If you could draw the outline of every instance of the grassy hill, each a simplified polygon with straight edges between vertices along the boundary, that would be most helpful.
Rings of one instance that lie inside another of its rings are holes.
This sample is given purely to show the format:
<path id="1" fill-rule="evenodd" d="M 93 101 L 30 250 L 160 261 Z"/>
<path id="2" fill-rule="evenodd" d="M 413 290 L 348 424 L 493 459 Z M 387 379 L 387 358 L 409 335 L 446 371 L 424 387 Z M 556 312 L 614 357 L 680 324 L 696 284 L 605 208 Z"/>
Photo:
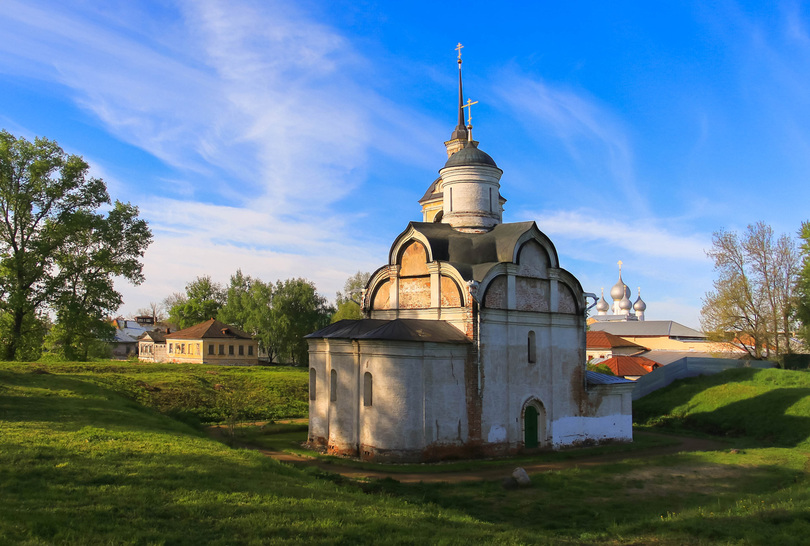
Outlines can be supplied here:
<path id="1" fill-rule="evenodd" d="M 296 370 L 226 369 L 189 368 L 184 379 L 177 369 L 112 364 L 56 365 L 0 364 L 0 540 L 0 544 L 270 544 L 274 543 L 357 544 L 492 543 L 503 544 L 795 544 L 810 536 L 809 456 L 804 441 L 779 433 L 775 438 L 800 447 L 774 447 L 648 457 L 569 466 L 533 475 L 531 488 L 506 491 L 498 481 L 449 484 L 403 484 L 390 480 L 360 483 L 316 471 L 291 468 L 251 451 L 232 449 L 203 435 L 196 427 L 163 414 L 151 394 L 189 386 L 216 399 L 215 385 L 238 379 L 262 389 L 284 393 L 305 382 L 306 374 Z M 777 397 L 771 416 L 771 429 L 786 431 L 780 420 L 802 418 L 803 398 L 768 393 L 804 388 L 804 376 L 779 375 L 757 377 L 758 371 L 744 370 L 724 386 L 717 377 L 685 381 L 646 399 L 650 422 L 666 422 L 667 415 L 724 415 L 724 407 L 748 408 L 749 398 Z M 194 418 L 205 405 L 186 404 Z M 738 393 L 754 386 L 748 398 Z M 709 394 L 716 389 L 733 395 Z"/>
<path id="2" fill-rule="evenodd" d="M 440 529 L 460 541 L 483 540 L 494 542 L 527 541 L 527 535 L 474 519 L 462 512 L 442 509 L 433 504 L 414 504 L 385 495 L 366 495 L 358 487 L 344 487 L 276 462 L 251 451 L 234 450 L 209 439 L 195 429 L 120 395 L 101 381 L 79 375 L 23 372 L 0 368 L 0 506 L 0 544 L 105 543 L 196 544 L 262 544 L 291 541 L 313 543 L 375 543 L 381 536 L 402 537 L 402 542 L 430 543 Z"/>
<path id="3" fill-rule="evenodd" d="M 307 381 L 307 369 L 298 367 L 276 366 L 249 367 L 241 366 L 216 366 L 197 364 L 158 364 L 112 361 L 103 362 L 30 364 L 26 363 L 0 363 L 0 370 L 28 373 L 55 374 L 105 386 L 130 398 L 142 405 L 192 424 L 222 422 L 229 419 L 267 421 L 308 416 Z"/>
<path id="4" fill-rule="evenodd" d="M 690 429 L 714 435 L 739 438 L 745 444 L 763 446 L 785 446 L 810 448 L 810 372 L 773 369 L 758 369 L 744 368 L 728 370 L 720 374 L 682 380 L 634 402 L 634 419 L 637 424 L 683 429 Z"/>

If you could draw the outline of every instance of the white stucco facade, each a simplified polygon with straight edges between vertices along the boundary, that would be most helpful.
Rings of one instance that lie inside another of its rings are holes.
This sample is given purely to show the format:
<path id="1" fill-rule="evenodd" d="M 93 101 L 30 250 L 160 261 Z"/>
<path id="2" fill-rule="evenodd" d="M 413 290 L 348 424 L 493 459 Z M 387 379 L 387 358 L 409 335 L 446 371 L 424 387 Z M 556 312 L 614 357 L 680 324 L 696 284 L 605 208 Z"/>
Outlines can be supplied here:
<path id="1" fill-rule="evenodd" d="M 449 158 L 421 201 L 424 222 L 412 222 L 392 243 L 387 263 L 373 273 L 362 296 L 363 320 L 343 320 L 308 336 L 310 352 L 309 444 L 336 454 L 388 460 L 415 461 L 498 455 L 596 442 L 632 440 L 631 399 L 632 383 L 586 372 L 585 296 L 578 279 L 560 267 L 556 248 L 534 222 L 502 224 L 503 198 L 500 194 L 501 169 L 458 126 L 447 146 Z"/>

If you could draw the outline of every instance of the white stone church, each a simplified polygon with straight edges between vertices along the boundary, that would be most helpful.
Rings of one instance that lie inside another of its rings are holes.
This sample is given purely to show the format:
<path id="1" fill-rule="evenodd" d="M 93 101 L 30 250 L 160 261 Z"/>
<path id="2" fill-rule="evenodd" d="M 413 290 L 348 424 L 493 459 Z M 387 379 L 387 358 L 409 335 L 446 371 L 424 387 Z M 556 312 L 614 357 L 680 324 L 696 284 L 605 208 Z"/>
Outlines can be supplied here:
<path id="1" fill-rule="evenodd" d="M 631 382 L 586 371 L 585 296 L 578 280 L 560 266 L 555 246 L 534 222 L 502 223 L 504 199 L 499 192 L 502 171 L 472 138 L 472 125 L 464 125 L 461 61 L 459 56 L 459 123 L 446 145 L 448 159 L 421 201 L 423 222 L 413 222 L 393 241 L 386 264 L 372 274 L 362 297 L 363 320 L 342 320 L 309 336 L 309 443 L 333 453 L 375 460 L 417 461 L 510 454 L 545 447 L 555 448 L 593 442 L 632 441 Z"/>

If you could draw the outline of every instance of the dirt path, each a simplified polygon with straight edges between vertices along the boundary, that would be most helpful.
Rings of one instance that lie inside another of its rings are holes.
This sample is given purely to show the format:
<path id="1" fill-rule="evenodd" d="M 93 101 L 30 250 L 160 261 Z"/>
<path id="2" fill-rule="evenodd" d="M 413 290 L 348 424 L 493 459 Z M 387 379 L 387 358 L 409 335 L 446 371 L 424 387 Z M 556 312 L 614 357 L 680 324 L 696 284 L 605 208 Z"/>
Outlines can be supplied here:
<path id="1" fill-rule="evenodd" d="M 482 469 L 460 471 L 412 473 L 386 472 L 382 470 L 372 470 L 356 468 L 325 461 L 318 458 L 264 449 L 248 445 L 240 445 L 239 447 L 256 450 L 264 455 L 295 466 L 309 466 L 319 468 L 327 472 L 339 474 L 348 478 L 360 480 L 390 478 L 403 483 L 437 483 L 441 482 L 454 483 L 470 481 L 487 481 L 500 480 L 510 476 L 513 469 L 517 466 L 522 466 L 529 474 L 563 469 L 594 466 L 616 461 L 649 457 L 683 452 L 710 451 L 728 448 L 727 444 L 712 440 L 635 431 L 636 435 L 658 436 L 676 439 L 681 443 L 675 445 L 651 448 L 628 452 L 619 452 L 572 460 L 534 463 L 528 462 L 516 463 L 507 459 Z M 219 436 L 218 431 L 212 428 L 208 431 L 214 436 Z"/>

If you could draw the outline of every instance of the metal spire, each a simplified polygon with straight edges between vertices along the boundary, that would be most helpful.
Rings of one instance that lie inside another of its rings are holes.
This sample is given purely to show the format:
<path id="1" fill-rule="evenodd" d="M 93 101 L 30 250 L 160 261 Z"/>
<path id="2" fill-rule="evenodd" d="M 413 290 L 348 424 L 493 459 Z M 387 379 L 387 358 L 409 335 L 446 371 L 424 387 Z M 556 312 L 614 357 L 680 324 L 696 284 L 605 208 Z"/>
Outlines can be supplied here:
<path id="1" fill-rule="evenodd" d="M 461 50 L 464 46 L 459 42 L 455 49 L 458 53 L 457 64 L 458 62 L 459 75 L 458 90 L 459 96 L 458 119 L 458 124 L 453 133 L 450 139 L 462 139 L 466 140 L 468 135 L 466 126 L 465 125 L 463 108 L 464 108 L 463 98 L 462 77 L 462 65 Z"/>

